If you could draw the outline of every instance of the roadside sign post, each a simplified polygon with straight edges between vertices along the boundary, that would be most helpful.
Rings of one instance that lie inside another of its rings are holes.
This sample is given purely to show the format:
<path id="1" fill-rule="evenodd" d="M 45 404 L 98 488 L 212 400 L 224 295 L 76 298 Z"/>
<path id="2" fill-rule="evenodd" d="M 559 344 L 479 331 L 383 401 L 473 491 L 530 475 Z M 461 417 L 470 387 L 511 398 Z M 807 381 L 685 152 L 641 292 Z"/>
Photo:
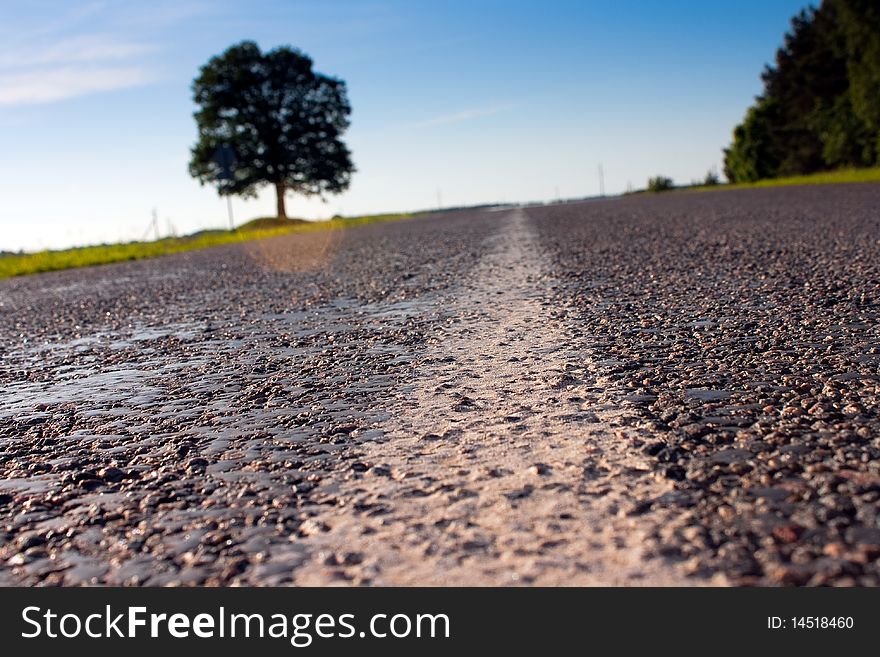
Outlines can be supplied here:
<path id="1" fill-rule="evenodd" d="M 233 180 L 236 161 L 235 151 L 232 146 L 224 143 L 216 149 L 214 158 L 219 170 L 217 176 L 218 181 L 229 180 Z M 226 193 L 229 225 L 229 230 L 234 230 L 234 223 L 233 210 L 231 200 L 231 195 Z"/>

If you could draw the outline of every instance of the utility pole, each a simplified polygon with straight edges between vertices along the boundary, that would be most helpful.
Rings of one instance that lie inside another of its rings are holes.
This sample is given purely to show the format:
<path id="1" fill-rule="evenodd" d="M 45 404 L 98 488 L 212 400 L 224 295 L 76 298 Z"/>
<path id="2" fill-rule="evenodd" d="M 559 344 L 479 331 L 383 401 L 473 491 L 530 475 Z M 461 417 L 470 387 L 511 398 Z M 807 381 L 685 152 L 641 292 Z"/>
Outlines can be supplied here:
<path id="1" fill-rule="evenodd" d="M 155 240 L 159 240 L 160 238 L 159 232 L 158 213 L 157 209 L 153 207 L 152 214 L 152 224 L 154 231 Z"/>
<path id="2" fill-rule="evenodd" d="M 235 177 L 236 155 L 234 148 L 229 143 L 223 143 L 215 150 L 214 157 L 219 169 L 217 177 L 218 183 L 221 181 L 232 181 Z M 231 194 L 227 193 L 227 206 L 229 222 L 229 231 L 234 230 L 233 213 L 231 199 Z M 218 193 L 223 195 L 221 183 L 218 188 Z"/>
<path id="3" fill-rule="evenodd" d="M 227 195 L 227 204 L 229 223 L 229 230 L 232 231 L 234 230 L 234 226 L 233 211 L 231 199 L 231 195 Z"/>
<path id="4" fill-rule="evenodd" d="M 599 163 L 598 168 L 599 186 L 600 192 L 600 196 L 603 197 L 605 196 L 604 175 L 604 171 L 602 163 Z"/>

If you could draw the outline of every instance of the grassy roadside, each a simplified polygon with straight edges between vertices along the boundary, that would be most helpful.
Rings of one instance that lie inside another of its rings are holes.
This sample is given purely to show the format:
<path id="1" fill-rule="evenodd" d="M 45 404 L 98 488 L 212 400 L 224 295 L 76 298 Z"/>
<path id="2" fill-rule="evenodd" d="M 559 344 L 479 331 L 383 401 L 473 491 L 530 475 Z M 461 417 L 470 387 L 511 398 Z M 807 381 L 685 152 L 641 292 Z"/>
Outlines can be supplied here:
<path id="1" fill-rule="evenodd" d="M 699 185 L 683 188 L 691 191 L 712 191 L 800 185 L 832 184 L 839 183 L 880 182 L 880 167 L 863 169 L 850 169 L 781 178 L 761 180 L 753 183 L 723 184 L 717 185 Z"/>
<path id="2" fill-rule="evenodd" d="M 405 219 L 415 215 L 400 213 L 335 219 L 314 222 L 292 221 L 287 225 L 274 225 L 278 221 L 256 220 L 233 231 L 224 230 L 208 231 L 178 238 L 167 238 L 154 241 L 87 246 L 61 250 L 49 250 L 32 253 L 1 255 L 0 260 L 0 279 L 14 276 L 148 258 L 243 241 L 264 239 L 291 233 L 336 230 L 359 225 Z"/>

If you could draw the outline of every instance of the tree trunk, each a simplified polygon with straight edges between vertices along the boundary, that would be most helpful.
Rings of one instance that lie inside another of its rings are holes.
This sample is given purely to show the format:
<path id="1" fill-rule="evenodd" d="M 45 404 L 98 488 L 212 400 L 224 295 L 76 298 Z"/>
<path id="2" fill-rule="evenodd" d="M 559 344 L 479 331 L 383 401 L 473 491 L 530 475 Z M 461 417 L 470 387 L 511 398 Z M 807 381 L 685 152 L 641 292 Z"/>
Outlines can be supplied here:
<path id="1" fill-rule="evenodd" d="M 278 218 L 287 219 L 285 208 L 285 193 L 286 189 L 283 183 L 276 182 L 275 184 L 277 200 L 277 214 Z"/>

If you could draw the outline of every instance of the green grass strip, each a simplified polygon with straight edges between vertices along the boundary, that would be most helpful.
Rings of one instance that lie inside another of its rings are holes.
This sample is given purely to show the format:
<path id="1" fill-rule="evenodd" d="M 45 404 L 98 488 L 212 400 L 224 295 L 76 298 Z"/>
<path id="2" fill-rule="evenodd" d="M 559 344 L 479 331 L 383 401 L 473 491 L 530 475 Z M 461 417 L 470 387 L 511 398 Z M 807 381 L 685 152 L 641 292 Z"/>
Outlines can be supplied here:
<path id="1" fill-rule="evenodd" d="M 154 241 L 98 245 L 59 250 L 47 250 L 31 253 L 0 255 L 0 279 L 15 276 L 149 258 L 232 243 L 270 238 L 288 234 L 343 229 L 360 225 L 406 219 L 416 215 L 400 213 L 376 215 L 348 218 L 336 218 L 325 221 L 305 222 L 291 222 L 291 225 L 266 228 L 245 228 L 232 231 L 221 230 L 204 232 L 178 238 L 167 238 Z"/>
<path id="2" fill-rule="evenodd" d="M 880 167 L 861 169 L 847 169 L 796 176 L 762 180 L 750 183 L 725 184 L 717 185 L 700 185 L 686 188 L 690 190 L 701 191 L 728 190 L 786 186 L 849 183 L 880 182 Z"/>

